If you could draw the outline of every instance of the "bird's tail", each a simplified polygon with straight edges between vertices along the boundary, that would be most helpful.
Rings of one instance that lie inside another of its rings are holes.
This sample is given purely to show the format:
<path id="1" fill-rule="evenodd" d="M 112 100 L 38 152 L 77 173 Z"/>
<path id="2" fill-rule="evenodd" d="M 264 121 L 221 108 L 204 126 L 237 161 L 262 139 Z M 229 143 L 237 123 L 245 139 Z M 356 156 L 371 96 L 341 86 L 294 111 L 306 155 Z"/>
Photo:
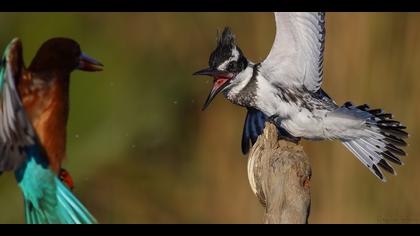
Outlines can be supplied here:
<path id="1" fill-rule="evenodd" d="M 55 182 L 57 186 L 56 199 L 51 201 L 57 201 L 57 202 L 55 207 L 49 206 L 44 207 L 40 206 L 36 207 L 30 199 L 25 199 L 25 218 L 27 224 L 94 224 L 98 222 L 96 220 L 89 212 L 80 202 L 59 179 L 55 178 Z M 49 201 L 49 199 L 42 199 L 46 201 Z"/>
<path id="2" fill-rule="evenodd" d="M 366 121 L 365 137 L 351 140 L 342 140 L 342 142 L 364 165 L 368 167 L 371 172 L 380 179 L 385 182 L 386 180 L 380 168 L 379 167 L 395 175 L 396 173 L 392 166 L 387 161 L 400 165 L 404 164 L 399 157 L 407 155 L 406 154 L 402 147 L 408 146 L 404 139 L 408 138 L 408 133 L 404 130 L 407 128 L 393 118 L 392 114 L 386 113 L 381 109 L 370 109 L 368 105 L 355 106 L 348 102 L 344 106 L 350 109 L 357 109 L 357 112 L 365 112 L 370 114 L 368 119 Z"/>
<path id="3" fill-rule="evenodd" d="M 32 158 L 24 164 L 25 165 L 16 171 L 16 177 L 23 192 L 24 198 L 26 223 L 31 224 L 93 224 L 98 222 L 96 220 L 83 205 L 73 194 L 48 167 L 40 164 Z"/>

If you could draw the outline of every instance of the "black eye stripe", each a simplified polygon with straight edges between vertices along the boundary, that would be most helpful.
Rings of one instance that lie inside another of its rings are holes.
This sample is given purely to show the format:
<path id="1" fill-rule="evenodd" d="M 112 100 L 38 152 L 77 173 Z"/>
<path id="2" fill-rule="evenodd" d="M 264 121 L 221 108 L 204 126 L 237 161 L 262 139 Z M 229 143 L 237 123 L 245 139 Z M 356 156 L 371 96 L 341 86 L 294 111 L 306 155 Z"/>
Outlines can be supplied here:
<path id="1" fill-rule="evenodd" d="M 214 51 L 210 54 L 209 63 L 209 67 L 214 69 L 219 68 L 228 71 L 232 73 L 238 73 L 246 68 L 248 63 L 242 52 L 238 46 L 230 44 L 228 45 L 218 45 Z"/>
<path id="2" fill-rule="evenodd" d="M 231 61 L 230 63 L 229 61 L 227 68 L 230 69 L 234 69 L 234 68 L 236 65 L 236 61 Z"/>

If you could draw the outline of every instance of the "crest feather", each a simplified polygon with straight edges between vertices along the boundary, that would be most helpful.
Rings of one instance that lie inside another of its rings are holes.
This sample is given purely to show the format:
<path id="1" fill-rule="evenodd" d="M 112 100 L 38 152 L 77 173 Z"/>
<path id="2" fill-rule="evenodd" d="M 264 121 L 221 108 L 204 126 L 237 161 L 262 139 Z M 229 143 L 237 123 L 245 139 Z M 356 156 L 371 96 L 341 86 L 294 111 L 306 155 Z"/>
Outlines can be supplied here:
<path id="1" fill-rule="evenodd" d="M 231 27 L 225 27 L 223 31 L 221 37 L 219 31 L 218 33 L 217 40 L 218 46 L 223 46 L 221 47 L 227 46 L 231 46 L 235 44 L 235 36 L 232 32 L 230 28 Z"/>

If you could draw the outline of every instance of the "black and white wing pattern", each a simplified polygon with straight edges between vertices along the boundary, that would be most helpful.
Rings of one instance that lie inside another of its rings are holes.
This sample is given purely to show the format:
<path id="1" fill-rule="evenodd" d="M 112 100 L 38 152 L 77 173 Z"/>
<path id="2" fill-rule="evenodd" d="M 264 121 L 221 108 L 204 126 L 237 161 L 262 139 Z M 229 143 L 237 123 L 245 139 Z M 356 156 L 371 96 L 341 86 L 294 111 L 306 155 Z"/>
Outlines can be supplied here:
<path id="1" fill-rule="evenodd" d="M 323 57 L 325 37 L 325 12 L 275 12 L 276 30 L 276 34 L 274 43 L 268 57 L 263 61 L 261 70 L 265 77 L 275 83 L 279 83 L 288 86 L 292 86 L 305 87 L 310 91 L 314 92 L 318 91 L 321 86 L 323 75 Z"/>
<path id="2" fill-rule="evenodd" d="M 16 87 L 16 82 L 22 69 L 21 43 L 18 39 L 14 39 L 7 47 L 2 58 L 0 68 L 0 172 L 11 170 L 15 170 L 22 162 L 25 158 L 24 148 L 35 143 L 35 133 L 31 124 L 26 114 Z"/>

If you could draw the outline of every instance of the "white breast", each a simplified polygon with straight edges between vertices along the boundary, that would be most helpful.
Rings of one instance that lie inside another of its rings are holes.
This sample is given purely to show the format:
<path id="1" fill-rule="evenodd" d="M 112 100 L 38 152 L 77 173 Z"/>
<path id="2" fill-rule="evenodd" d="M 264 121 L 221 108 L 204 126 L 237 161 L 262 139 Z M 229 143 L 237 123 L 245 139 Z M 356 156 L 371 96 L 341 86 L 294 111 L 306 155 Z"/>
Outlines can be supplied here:
<path id="1" fill-rule="evenodd" d="M 270 82 L 260 75 L 257 75 L 257 104 L 258 108 L 268 116 L 272 116 L 275 115 L 280 117 L 283 119 L 290 117 L 290 115 L 297 112 L 298 107 L 286 102 L 282 101 L 279 96 L 277 96 L 278 91 Z"/>
<path id="2" fill-rule="evenodd" d="M 304 107 L 297 104 L 286 101 L 284 101 L 277 95 L 280 91 L 264 78 L 259 76 L 258 80 L 258 96 L 257 105 L 260 110 L 269 116 L 278 116 L 281 120 L 281 125 L 291 134 L 296 137 L 304 137 L 308 139 L 324 139 L 324 126 L 322 116 L 323 118 L 328 111 L 324 110 L 320 110 L 310 111 Z"/>
<path id="3" fill-rule="evenodd" d="M 294 114 L 289 119 L 283 120 L 281 124 L 283 128 L 284 128 L 291 134 L 296 137 L 303 137 L 307 139 L 324 139 L 324 130 L 323 119 L 318 116 L 316 116 L 307 109 L 302 109 L 301 111 Z"/>
<path id="4" fill-rule="evenodd" d="M 230 85 L 226 87 L 224 91 L 225 97 L 229 100 L 233 100 L 235 96 L 241 92 L 243 88 L 247 85 L 252 77 L 253 69 L 252 64 L 250 64 L 247 68 L 237 75 L 236 76 L 232 81 Z"/>

